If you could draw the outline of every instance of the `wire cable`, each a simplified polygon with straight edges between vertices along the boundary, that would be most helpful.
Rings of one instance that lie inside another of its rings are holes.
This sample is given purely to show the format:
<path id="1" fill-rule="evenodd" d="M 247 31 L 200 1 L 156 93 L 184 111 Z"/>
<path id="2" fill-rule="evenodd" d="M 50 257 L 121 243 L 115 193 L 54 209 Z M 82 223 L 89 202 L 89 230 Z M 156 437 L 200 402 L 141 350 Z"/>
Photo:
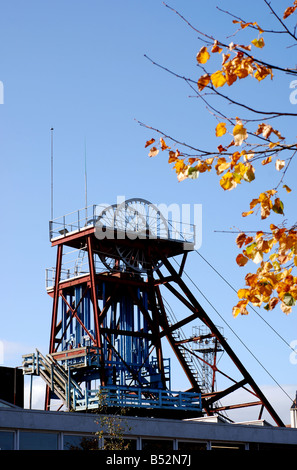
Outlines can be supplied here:
<path id="1" fill-rule="evenodd" d="M 213 309 L 224 323 L 225 323 L 235 336 L 247 350 L 251 355 L 265 371 L 275 383 L 283 392 L 289 399 L 292 403 L 292 399 L 276 380 L 264 366 L 257 358 L 247 346 L 225 320 L 222 316 L 214 306 L 207 298 L 203 293 L 198 287 L 197 285 L 185 271 L 183 271 L 186 276 L 189 280 L 208 303 Z M 174 259 L 178 266 L 180 264 Z"/>
<path id="2" fill-rule="evenodd" d="M 292 348 L 290 344 L 270 325 L 252 306 L 249 306 L 253 311 L 280 339 L 294 352 L 295 352 L 294 348 Z M 196 249 L 195 251 L 211 268 L 236 294 L 237 292 L 237 291 L 220 273 L 203 257 Z"/>

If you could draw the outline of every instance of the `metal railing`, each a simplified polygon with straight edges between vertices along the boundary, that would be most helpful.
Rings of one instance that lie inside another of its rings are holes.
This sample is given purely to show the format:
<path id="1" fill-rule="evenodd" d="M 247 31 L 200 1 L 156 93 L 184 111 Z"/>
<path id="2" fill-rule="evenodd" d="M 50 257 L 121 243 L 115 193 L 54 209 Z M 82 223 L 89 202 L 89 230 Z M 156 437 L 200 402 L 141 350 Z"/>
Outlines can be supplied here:
<path id="1" fill-rule="evenodd" d="M 103 406 L 109 407 L 136 408 L 157 408 L 179 410 L 195 411 L 200 412 L 202 408 L 201 394 L 178 391 L 165 390 L 146 387 L 105 386 L 98 387 L 100 389 L 90 390 L 81 388 L 70 376 L 70 368 L 63 368 L 51 355 L 43 356 L 37 349 L 35 353 L 31 353 L 23 356 L 23 375 L 39 375 L 50 388 L 62 401 L 69 409 L 80 411 L 91 409 L 97 409 Z M 70 356 L 69 360 L 73 361 Z"/>
<path id="2" fill-rule="evenodd" d="M 73 409 L 87 409 L 98 408 L 98 404 L 108 408 L 112 407 L 129 408 L 157 408 L 179 410 L 195 411 L 200 412 L 202 408 L 201 394 L 185 392 L 146 388 L 138 388 L 119 386 L 107 386 L 99 388 L 99 391 L 85 390 L 84 396 L 78 399 L 73 393 Z"/>
<path id="3" fill-rule="evenodd" d="M 130 216 L 125 218 L 124 222 L 125 226 L 123 226 L 123 220 L 117 216 L 117 210 L 115 205 L 114 212 L 114 219 L 112 213 L 108 216 L 107 221 L 108 237 L 110 238 L 114 234 L 115 238 L 123 238 L 123 233 L 134 238 L 136 233 L 140 237 L 152 238 L 153 239 L 157 238 L 181 241 L 188 243 L 195 243 L 195 225 L 187 222 L 176 220 L 171 220 L 169 217 L 165 218 L 160 213 L 160 217 L 149 214 L 139 214 L 139 218 L 144 229 L 137 232 L 130 228 L 128 220 Z M 101 204 L 97 205 L 92 205 L 66 214 L 54 219 L 49 222 L 49 237 L 51 241 L 57 238 L 63 237 L 76 232 L 82 231 L 89 227 L 97 227 L 98 231 L 98 238 L 102 235 L 100 230 L 106 221 L 102 217 L 102 224 L 98 224 L 98 220 L 107 208 L 106 205 Z"/>

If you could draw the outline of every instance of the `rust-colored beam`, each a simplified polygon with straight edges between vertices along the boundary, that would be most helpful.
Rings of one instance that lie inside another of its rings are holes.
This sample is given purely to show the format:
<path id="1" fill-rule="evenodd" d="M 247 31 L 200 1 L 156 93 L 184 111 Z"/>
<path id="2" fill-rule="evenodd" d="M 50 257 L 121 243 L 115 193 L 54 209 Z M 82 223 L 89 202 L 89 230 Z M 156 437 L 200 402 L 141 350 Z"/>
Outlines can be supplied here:
<path id="1" fill-rule="evenodd" d="M 55 278 L 54 292 L 53 303 L 52 314 L 51 333 L 50 338 L 49 353 L 50 353 L 54 352 L 55 344 L 56 327 L 57 319 L 58 306 L 59 296 L 59 288 L 60 276 L 61 272 L 62 260 L 63 246 L 59 244 L 57 251 L 56 269 Z"/>
<path id="2" fill-rule="evenodd" d="M 96 277 L 94 261 L 93 249 L 91 235 L 87 235 L 87 247 L 89 266 L 91 285 L 91 295 L 93 306 L 94 317 L 95 329 L 96 344 L 100 352 L 100 359 L 102 375 L 101 376 L 101 382 L 103 386 L 106 384 L 106 379 L 104 371 L 104 356 L 103 352 L 99 320 L 99 310 L 97 294 L 96 283 Z"/>
<path id="3" fill-rule="evenodd" d="M 60 278 L 62 263 L 63 245 L 59 245 L 57 250 L 55 281 L 53 299 L 52 316 L 51 327 L 50 340 L 49 349 L 49 353 L 53 353 L 55 348 L 56 330 L 58 312 L 59 290 L 59 286 Z M 48 385 L 46 386 L 45 401 L 45 410 L 48 410 L 50 406 L 50 389 Z"/>

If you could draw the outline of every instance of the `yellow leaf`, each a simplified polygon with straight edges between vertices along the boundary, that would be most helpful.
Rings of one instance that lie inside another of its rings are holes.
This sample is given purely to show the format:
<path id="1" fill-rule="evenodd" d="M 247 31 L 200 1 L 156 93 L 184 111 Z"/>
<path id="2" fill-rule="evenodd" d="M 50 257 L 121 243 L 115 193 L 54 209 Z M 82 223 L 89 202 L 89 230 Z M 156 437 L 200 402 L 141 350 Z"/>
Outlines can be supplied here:
<path id="1" fill-rule="evenodd" d="M 254 180 L 255 178 L 255 171 L 254 167 L 250 164 L 246 164 L 248 165 L 244 165 L 245 171 L 243 175 L 244 180 L 250 182 Z"/>
<path id="2" fill-rule="evenodd" d="M 259 48 L 263 48 L 265 44 L 263 38 L 259 38 L 261 39 L 255 39 L 251 41 L 253 45 Z"/>
<path id="3" fill-rule="evenodd" d="M 243 141 L 247 139 L 248 137 L 247 131 L 246 130 L 240 122 L 239 120 L 238 123 L 235 127 L 234 126 L 233 133 L 234 137 L 235 145 L 238 146 L 242 145 Z"/>
<path id="4" fill-rule="evenodd" d="M 222 72 L 223 71 L 219 70 L 217 71 L 211 75 L 211 80 L 215 88 L 217 88 L 223 86 L 226 82 L 226 78 Z"/>
<path id="5" fill-rule="evenodd" d="M 177 159 L 173 168 L 176 170 L 176 173 L 179 173 L 183 171 L 186 167 L 185 163 L 184 165 L 184 160 L 182 159 Z"/>
<path id="6" fill-rule="evenodd" d="M 208 54 L 207 47 L 205 46 L 201 48 L 196 57 L 197 61 L 202 64 L 205 64 L 208 60 L 210 57 L 209 52 Z"/>
<path id="7" fill-rule="evenodd" d="M 230 162 L 226 162 L 224 158 L 223 159 L 219 159 L 217 165 L 215 167 L 218 175 L 222 173 L 231 166 L 231 164 Z M 231 173 L 230 174 L 231 176 Z"/>
<path id="8" fill-rule="evenodd" d="M 235 181 L 232 173 L 230 172 L 228 172 L 221 178 L 220 183 L 221 187 L 225 190 L 230 190 L 234 189 L 237 185 L 236 181 Z"/>
<path id="9" fill-rule="evenodd" d="M 201 76 L 197 82 L 199 91 L 201 91 L 207 86 L 210 81 L 210 75 L 208 74 L 204 74 L 206 75 Z"/>
<path id="10" fill-rule="evenodd" d="M 250 290 L 248 289 L 239 289 L 237 293 L 238 297 L 241 299 L 246 298 L 244 299 L 248 299 L 250 294 Z"/>
<path id="11" fill-rule="evenodd" d="M 245 212 L 242 213 L 242 217 L 245 217 L 251 214 L 253 214 L 254 211 L 252 209 L 251 211 Z"/>
<path id="12" fill-rule="evenodd" d="M 226 132 L 226 123 L 222 122 L 220 122 L 216 127 L 216 136 L 219 137 L 223 136 Z"/>

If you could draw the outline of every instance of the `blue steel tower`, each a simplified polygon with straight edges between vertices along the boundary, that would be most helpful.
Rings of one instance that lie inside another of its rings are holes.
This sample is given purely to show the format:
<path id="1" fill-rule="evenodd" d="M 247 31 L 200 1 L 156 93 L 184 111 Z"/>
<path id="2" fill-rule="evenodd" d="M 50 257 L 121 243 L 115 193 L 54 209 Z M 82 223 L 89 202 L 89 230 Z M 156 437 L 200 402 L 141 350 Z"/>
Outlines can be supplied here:
<path id="1" fill-rule="evenodd" d="M 259 420 L 266 409 L 279 427 L 284 425 L 251 376 L 240 361 L 219 329 L 211 320 L 183 279 L 185 263 L 188 255 L 195 248 L 195 232 L 193 226 L 176 225 L 163 216 L 156 206 L 143 199 L 129 199 L 121 204 L 102 207 L 93 206 L 50 221 L 50 242 L 57 250 L 56 265 L 47 274 L 47 290 L 52 299 L 52 314 L 49 353 L 45 356 L 38 352 L 24 356 L 23 367 L 24 374 L 41 375 L 47 384 L 45 406 L 49 410 L 52 399 L 57 398 L 69 409 L 76 411 L 98 409 L 102 398 L 109 412 L 119 408 L 126 408 L 131 414 L 181 418 L 220 414 L 235 409 L 260 406 Z M 172 391 L 171 386 L 170 358 L 164 357 L 163 340 L 167 340 L 189 384 L 185 391 Z M 161 289 L 167 289 L 177 302 L 190 313 L 177 319 L 168 309 Z M 235 368 L 236 376 L 232 377 L 218 366 L 218 356 L 221 351 L 229 358 Z M 253 400 L 227 405 L 220 402 L 240 389 Z M 182 328 L 194 321 L 201 324 L 194 335 L 182 336 Z M 230 385 L 217 390 L 216 377 L 219 373 Z M 173 263 L 176 257 L 182 258 L 177 269 Z"/>
<path id="2" fill-rule="evenodd" d="M 177 349 L 179 356 L 193 387 L 192 392 L 171 392 L 170 359 L 163 357 L 162 334 L 169 326 L 158 284 L 154 277 L 162 265 L 161 256 L 168 258 L 185 253 L 193 247 L 194 232 L 181 236 L 181 230 L 177 233 L 153 204 L 141 199 L 131 199 L 120 205 L 105 207 L 94 206 L 89 217 L 79 212 L 50 223 L 50 237 L 52 245 L 57 247 L 57 257 L 52 286 L 48 286 L 48 292 L 53 298 L 52 322 L 49 353 L 50 357 L 68 371 L 72 392 L 68 391 L 68 406 L 77 409 L 95 407 L 98 403 L 98 390 L 103 392 L 108 406 L 125 406 L 133 409 L 138 407 L 138 413 L 149 408 L 159 415 L 173 410 L 194 413 L 197 417 L 201 412 L 201 398 L 197 378 L 181 352 Z M 46 408 L 49 408 L 51 398 L 58 394 L 47 386 Z M 67 251 L 76 255 L 75 261 L 67 262 Z M 174 341 L 171 333 L 170 340 L 173 346 Z"/>

